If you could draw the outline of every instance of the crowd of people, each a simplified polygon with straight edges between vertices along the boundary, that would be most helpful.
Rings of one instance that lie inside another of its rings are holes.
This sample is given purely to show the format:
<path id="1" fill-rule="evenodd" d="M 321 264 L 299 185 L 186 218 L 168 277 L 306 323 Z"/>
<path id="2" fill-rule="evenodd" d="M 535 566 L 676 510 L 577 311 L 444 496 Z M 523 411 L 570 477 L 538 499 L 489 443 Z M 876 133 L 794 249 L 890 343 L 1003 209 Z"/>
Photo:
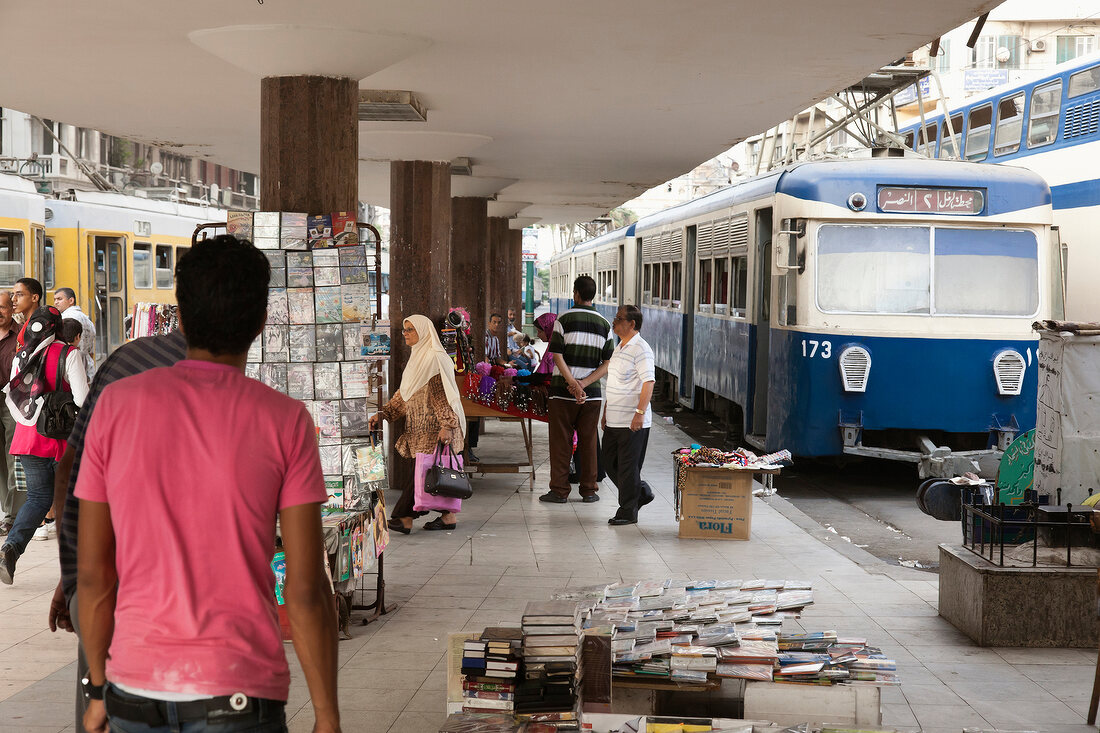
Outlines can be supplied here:
<path id="1" fill-rule="evenodd" d="M 244 375 L 247 352 L 265 324 L 270 263 L 252 244 L 228 236 L 199 242 L 178 260 L 175 273 L 180 331 L 127 342 L 95 369 L 95 330 L 68 287 L 55 290 L 53 306 L 43 305 L 43 285 L 31 278 L 20 279 L 11 292 L 0 292 L 0 372 L 8 377 L 0 423 L 4 431 L 7 471 L 0 473 L 3 545 L 0 549 L 0 581 L 12 585 L 18 560 L 36 533 L 48 538 L 56 525 L 62 572 L 48 612 L 50 628 L 78 632 L 77 729 L 169 731 L 190 722 L 218 720 L 221 731 L 285 730 L 285 707 L 290 679 L 274 604 L 271 559 L 277 521 L 287 564 L 284 597 L 293 640 L 310 692 L 318 732 L 338 731 L 336 628 L 320 521 L 325 492 L 312 419 L 304 405 Z M 570 492 L 569 467 L 575 451 L 582 501 L 597 502 L 601 460 L 619 493 L 619 507 L 610 525 L 636 523 L 639 509 L 654 499 L 651 488 L 639 478 L 648 439 L 654 372 L 652 350 L 641 337 L 642 313 L 624 305 L 610 323 L 592 307 L 596 283 L 584 275 L 575 281 L 574 306 L 560 315 L 544 314 L 535 323 L 547 350 L 543 355 L 515 325 L 515 312 L 491 315 L 486 333 L 486 358 L 545 377 L 550 391 L 551 481 L 543 502 L 565 503 Z M 394 447 L 399 460 L 411 461 L 444 445 L 457 456 L 476 444 L 477 422 L 467 421 L 451 361 L 430 318 L 415 314 L 404 319 L 401 330 L 410 353 L 395 394 L 369 422 L 405 421 Z M 389 529 L 408 534 L 419 509 L 414 485 L 423 483 L 420 461 L 405 471 L 391 471 L 402 494 L 391 513 Z M 435 508 L 441 515 L 423 525 L 428 530 L 455 529 L 457 512 Z M 166 437 L 153 448 L 147 440 L 153 434 Z"/>

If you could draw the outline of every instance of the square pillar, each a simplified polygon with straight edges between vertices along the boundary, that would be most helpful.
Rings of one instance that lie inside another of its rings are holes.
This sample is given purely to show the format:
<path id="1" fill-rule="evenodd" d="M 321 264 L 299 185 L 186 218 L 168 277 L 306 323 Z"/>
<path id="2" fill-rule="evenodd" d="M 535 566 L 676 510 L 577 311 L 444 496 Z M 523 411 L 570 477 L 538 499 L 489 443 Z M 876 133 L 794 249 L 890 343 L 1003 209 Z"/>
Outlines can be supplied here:
<path id="1" fill-rule="evenodd" d="M 453 273 L 453 306 L 462 306 L 469 311 L 472 321 L 470 331 L 474 358 L 478 361 L 484 359 L 484 350 L 485 313 L 487 308 L 489 243 L 488 237 L 489 223 L 487 212 L 487 199 L 480 197 L 460 197 L 452 199 L 451 253 Z"/>

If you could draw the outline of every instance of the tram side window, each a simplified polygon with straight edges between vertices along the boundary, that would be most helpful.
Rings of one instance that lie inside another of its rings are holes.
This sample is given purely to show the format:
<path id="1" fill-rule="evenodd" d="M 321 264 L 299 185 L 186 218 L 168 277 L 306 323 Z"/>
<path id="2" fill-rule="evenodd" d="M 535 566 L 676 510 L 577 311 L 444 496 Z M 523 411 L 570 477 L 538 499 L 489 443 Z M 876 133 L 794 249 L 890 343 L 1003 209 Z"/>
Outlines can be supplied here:
<path id="1" fill-rule="evenodd" d="M 820 309 L 826 312 L 910 314 L 928 314 L 930 309 L 930 232 L 929 227 L 823 225 L 818 231 L 817 301 Z"/>
<path id="2" fill-rule="evenodd" d="M 1000 156 L 1013 153 L 1019 150 L 1023 129 L 1023 119 L 1024 93 L 1020 93 L 1001 100 L 998 104 L 998 117 L 996 127 L 994 143 L 994 156 Z"/>
<path id="3" fill-rule="evenodd" d="M 0 287 L 9 288 L 13 287 L 18 279 L 24 276 L 23 260 L 24 242 L 23 233 L 18 231 L 0 231 Z"/>
<path id="4" fill-rule="evenodd" d="M 668 306 L 671 300 L 671 263 L 665 262 L 660 265 L 661 277 L 661 291 L 660 293 L 661 305 Z"/>
<path id="5" fill-rule="evenodd" d="M 682 297 L 681 293 L 682 283 L 682 262 L 673 262 L 671 265 L 671 286 L 672 290 L 671 301 L 671 307 L 679 309 L 682 303 Z"/>
<path id="6" fill-rule="evenodd" d="M 952 159 L 961 158 L 960 151 L 960 147 L 963 119 L 962 113 L 950 117 L 950 127 L 945 124 L 942 131 L 943 138 L 940 145 L 939 158 L 944 159 Z"/>
<path id="7" fill-rule="evenodd" d="M 1068 98 L 1072 98 L 1096 91 L 1100 88 L 1100 66 L 1093 67 L 1076 73 L 1070 76 L 1067 91 Z"/>
<path id="8" fill-rule="evenodd" d="M 914 144 L 915 136 L 915 131 L 910 131 L 904 134 L 904 146 L 911 150 L 915 150 Z"/>
<path id="9" fill-rule="evenodd" d="M 177 247 L 175 251 L 175 261 L 178 265 L 179 260 L 190 250 L 190 247 Z"/>
<path id="10" fill-rule="evenodd" d="M 992 121 L 992 105 L 984 105 L 972 110 L 969 116 L 968 129 L 965 139 L 965 158 L 970 161 L 980 161 L 985 159 L 988 155 L 990 139 L 990 129 Z"/>
<path id="11" fill-rule="evenodd" d="M 133 262 L 132 266 L 134 285 L 135 288 L 146 289 L 153 287 L 153 266 L 151 246 L 149 243 L 135 243 L 133 247 Z"/>
<path id="12" fill-rule="evenodd" d="M 643 277 L 642 300 L 643 304 L 649 304 L 651 299 L 652 275 L 652 265 L 647 264 L 643 266 Z"/>
<path id="13" fill-rule="evenodd" d="M 172 254 L 172 248 L 167 245 L 156 245 L 155 252 L 155 264 L 156 284 L 157 288 L 171 288 L 173 283 Z"/>
<path id="14" fill-rule="evenodd" d="M 929 157 L 935 157 L 936 149 L 936 142 L 938 135 L 938 123 L 930 123 L 920 129 L 919 139 L 920 143 L 917 152 Z"/>
<path id="15" fill-rule="evenodd" d="M 726 257 L 714 260 L 714 267 L 715 271 L 714 276 L 714 312 L 723 315 L 727 315 L 729 311 L 730 279 L 729 276 L 729 261 Z"/>
<path id="16" fill-rule="evenodd" d="M 997 229 L 971 229 L 935 227 L 934 234 L 935 313 L 955 315 L 1030 316 L 1038 309 L 1038 245 L 1035 235 L 1029 231 Z M 983 273 L 981 277 L 974 277 L 975 272 Z"/>
<path id="17" fill-rule="evenodd" d="M 43 251 L 43 285 L 46 290 L 52 290 L 56 285 L 56 271 L 55 248 L 53 238 L 46 238 L 44 242 Z"/>
<path id="18" fill-rule="evenodd" d="M 709 259 L 699 261 L 699 286 L 698 309 L 700 312 L 709 313 L 714 302 L 713 297 L 713 261 Z"/>
<path id="19" fill-rule="evenodd" d="M 1058 129 L 1061 103 L 1062 83 L 1060 79 L 1049 84 L 1038 87 L 1032 92 L 1028 133 L 1028 147 L 1037 147 L 1051 144 L 1056 140 Z"/>
<path id="20" fill-rule="evenodd" d="M 733 258 L 732 263 L 733 276 L 732 315 L 743 317 L 747 316 L 748 288 L 748 261 L 747 256 L 738 256 Z"/>

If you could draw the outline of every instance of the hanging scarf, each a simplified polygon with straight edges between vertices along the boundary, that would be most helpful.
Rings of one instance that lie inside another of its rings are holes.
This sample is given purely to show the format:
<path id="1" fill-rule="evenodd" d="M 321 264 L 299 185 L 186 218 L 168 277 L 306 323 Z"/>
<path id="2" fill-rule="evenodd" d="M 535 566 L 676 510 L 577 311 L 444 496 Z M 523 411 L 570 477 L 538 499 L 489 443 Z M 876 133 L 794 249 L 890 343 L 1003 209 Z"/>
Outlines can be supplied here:
<path id="1" fill-rule="evenodd" d="M 39 309 L 29 318 L 24 331 L 24 344 L 14 357 L 15 375 L 5 388 L 8 409 L 18 422 L 31 427 L 35 426 L 42 404 L 42 396 L 50 390 L 45 371 L 47 350 L 54 342 L 62 320 L 60 312 L 52 305 Z"/>
<path id="2" fill-rule="evenodd" d="M 466 423 L 460 395 L 454 375 L 454 364 L 442 345 L 435 328 L 430 319 L 422 315 L 413 315 L 406 318 L 403 323 L 411 324 L 418 334 L 418 341 L 412 348 L 412 353 L 402 373 L 399 390 L 403 398 L 407 403 L 416 392 L 427 385 L 434 376 L 440 376 L 448 402 L 457 417 L 462 434 L 466 435 Z"/>
<path id="3" fill-rule="evenodd" d="M 545 313 L 537 318 L 535 321 L 536 328 L 551 337 L 557 319 L 557 315 L 553 313 Z M 549 351 L 549 344 L 543 354 L 539 364 L 534 370 L 537 374 L 552 374 L 554 369 L 553 355 Z"/>

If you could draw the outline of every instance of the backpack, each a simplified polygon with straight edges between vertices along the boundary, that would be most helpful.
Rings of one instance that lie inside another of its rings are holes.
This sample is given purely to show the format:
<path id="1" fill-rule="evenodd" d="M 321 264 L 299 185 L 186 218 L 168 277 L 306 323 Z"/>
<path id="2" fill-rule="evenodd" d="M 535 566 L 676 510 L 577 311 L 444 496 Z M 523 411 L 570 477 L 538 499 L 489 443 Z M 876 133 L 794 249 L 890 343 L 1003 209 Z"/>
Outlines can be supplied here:
<path id="1" fill-rule="evenodd" d="M 36 425 L 37 432 L 44 437 L 62 440 L 68 439 L 75 425 L 78 409 L 71 391 L 62 391 L 65 360 L 74 347 L 66 345 L 62 350 L 57 363 L 55 386 L 54 390 L 44 395 L 42 405 Z"/>

